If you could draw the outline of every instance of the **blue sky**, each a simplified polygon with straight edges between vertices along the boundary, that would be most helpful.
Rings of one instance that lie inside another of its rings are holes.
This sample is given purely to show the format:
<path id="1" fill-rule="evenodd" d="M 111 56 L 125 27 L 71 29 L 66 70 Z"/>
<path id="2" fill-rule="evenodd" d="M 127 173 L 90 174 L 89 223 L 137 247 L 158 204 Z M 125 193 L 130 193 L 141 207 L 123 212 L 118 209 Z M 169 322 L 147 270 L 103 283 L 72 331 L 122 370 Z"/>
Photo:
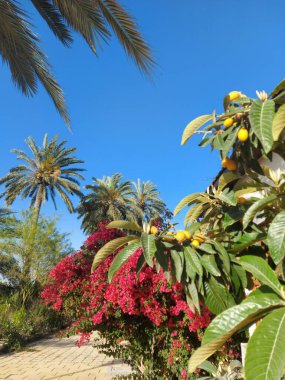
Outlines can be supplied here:
<path id="1" fill-rule="evenodd" d="M 22 96 L 12 84 L 9 72 L 5 66 L 1 66 L 1 86 L 0 90 L 1 104 L 0 121 L 2 133 L 0 144 L 1 165 L 0 176 L 6 174 L 10 167 L 16 164 L 15 156 L 9 152 L 11 148 L 25 149 L 24 139 L 31 135 L 40 143 L 45 132 L 52 136 L 59 134 L 60 138 L 68 140 L 68 145 L 78 147 L 77 157 L 85 161 L 86 180 L 82 185 L 90 182 L 92 178 L 119 172 L 129 179 L 152 180 L 158 187 L 169 208 L 173 209 L 182 197 L 192 192 L 205 190 L 221 166 L 217 154 L 197 147 L 199 138 L 195 136 L 186 146 L 180 147 L 181 135 L 186 124 L 197 116 L 211 112 L 215 108 L 218 112 L 222 110 L 222 100 L 225 94 L 232 90 L 240 90 L 253 97 L 256 89 L 270 91 L 285 75 L 285 50 L 283 44 L 285 33 L 284 13 L 285 5 L 284 0 L 252 0 L 248 1 L 214 0 L 193 1 L 189 0 L 124 0 L 124 4 L 137 19 L 144 35 L 151 44 L 158 64 L 153 81 L 145 79 L 126 56 L 115 38 L 105 47 L 97 60 L 79 36 L 71 49 L 65 49 L 53 36 L 39 18 L 35 18 L 38 33 L 57 77 L 65 92 L 72 122 L 73 134 L 69 132 L 41 87 L 36 97 L 29 99 Z M 62 231 L 70 232 L 73 245 L 77 249 L 84 239 L 76 214 L 69 215 L 59 198 L 57 213 L 61 215 L 59 226 Z M 28 207 L 28 201 L 15 201 L 13 208 L 19 210 Z M 55 214 L 52 204 L 47 204 L 42 210 L 45 215 Z M 182 223 L 182 216 L 176 220 Z"/>

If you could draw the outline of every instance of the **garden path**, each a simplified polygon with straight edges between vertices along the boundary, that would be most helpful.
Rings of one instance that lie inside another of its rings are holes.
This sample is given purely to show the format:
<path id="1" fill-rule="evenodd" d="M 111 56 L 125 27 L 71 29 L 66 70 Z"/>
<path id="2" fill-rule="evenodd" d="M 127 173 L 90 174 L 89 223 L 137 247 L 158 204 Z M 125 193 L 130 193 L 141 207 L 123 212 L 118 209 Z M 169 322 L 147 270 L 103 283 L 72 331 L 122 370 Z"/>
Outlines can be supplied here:
<path id="1" fill-rule="evenodd" d="M 130 373 L 129 367 L 120 361 L 105 356 L 92 347 L 92 338 L 89 343 L 79 348 L 74 344 L 78 337 L 62 338 L 53 337 L 41 340 L 28 345 L 25 350 L 20 352 L 0 355 L 0 379 L 17 380 L 56 380 L 60 379 L 67 380 L 111 380 L 113 376 L 122 375 L 126 375 Z"/>

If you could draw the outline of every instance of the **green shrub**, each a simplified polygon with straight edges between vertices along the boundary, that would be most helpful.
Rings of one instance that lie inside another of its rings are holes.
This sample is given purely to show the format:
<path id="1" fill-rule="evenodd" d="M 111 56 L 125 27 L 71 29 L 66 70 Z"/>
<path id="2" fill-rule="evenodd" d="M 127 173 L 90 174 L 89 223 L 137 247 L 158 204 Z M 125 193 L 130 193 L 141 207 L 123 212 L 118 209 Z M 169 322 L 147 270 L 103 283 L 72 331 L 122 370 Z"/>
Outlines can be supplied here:
<path id="1" fill-rule="evenodd" d="M 56 329 L 63 327 L 63 323 L 53 311 L 47 309 L 47 307 L 38 301 L 35 301 L 33 305 L 28 309 L 23 308 L 25 307 L 17 307 L 17 301 L 15 303 L 16 295 L 14 294 L 3 302 L 0 306 L 0 339 L 4 345 L 4 349 L 9 351 L 19 349 L 26 343 L 31 340 L 49 333 Z"/>

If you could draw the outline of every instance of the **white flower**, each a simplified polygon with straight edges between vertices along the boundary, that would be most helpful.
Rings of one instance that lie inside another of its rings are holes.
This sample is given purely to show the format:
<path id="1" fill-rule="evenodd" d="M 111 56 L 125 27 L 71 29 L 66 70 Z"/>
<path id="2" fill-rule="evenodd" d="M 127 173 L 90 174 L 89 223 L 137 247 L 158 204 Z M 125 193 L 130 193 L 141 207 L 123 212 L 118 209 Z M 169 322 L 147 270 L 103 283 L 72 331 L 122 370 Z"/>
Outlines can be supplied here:
<path id="1" fill-rule="evenodd" d="M 256 91 L 256 93 L 259 99 L 263 102 L 264 102 L 268 99 L 268 95 L 264 90 L 262 91 Z"/>

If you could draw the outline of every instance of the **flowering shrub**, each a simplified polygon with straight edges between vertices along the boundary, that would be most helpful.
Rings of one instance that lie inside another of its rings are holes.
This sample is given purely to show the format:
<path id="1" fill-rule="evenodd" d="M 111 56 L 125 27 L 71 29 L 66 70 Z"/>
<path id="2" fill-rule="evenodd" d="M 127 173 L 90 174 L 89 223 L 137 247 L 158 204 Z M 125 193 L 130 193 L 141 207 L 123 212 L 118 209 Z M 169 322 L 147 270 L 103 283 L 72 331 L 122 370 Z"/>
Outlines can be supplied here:
<path id="1" fill-rule="evenodd" d="M 137 277 L 137 263 L 142 253 L 141 247 L 136 251 L 115 276 L 110 284 L 107 279 L 108 269 L 114 257 L 108 257 L 91 275 L 90 270 L 94 254 L 107 242 L 122 235 L 122 231 L 105 229 L 105 225 L 101 224 L 96 232 L 87 239 L 80 251 L 62 260 L 49 274 L 50 281 L 42 293 L 45 303 L 64 315 L 70 322 L 68 333 L 81 333 L 79 345 L 90 338 L 91 333 L 95 330 L 99 332 L 100 339 L 96 341 L 96 346 L 106 354 L 118 358 L 123 358 L 139 376 L 158 379 L 187 379 L 187 362 L 192 351 L 198 347 L 205 327 L 210 323 L 210 313 L 205 307 L 201 307 L 201 315 L 191 311 L 185 300 L 181 283 L 166 280 L 162 272 L 157 273 L 155 269 L 147 266 L 143 268 Z"/>

